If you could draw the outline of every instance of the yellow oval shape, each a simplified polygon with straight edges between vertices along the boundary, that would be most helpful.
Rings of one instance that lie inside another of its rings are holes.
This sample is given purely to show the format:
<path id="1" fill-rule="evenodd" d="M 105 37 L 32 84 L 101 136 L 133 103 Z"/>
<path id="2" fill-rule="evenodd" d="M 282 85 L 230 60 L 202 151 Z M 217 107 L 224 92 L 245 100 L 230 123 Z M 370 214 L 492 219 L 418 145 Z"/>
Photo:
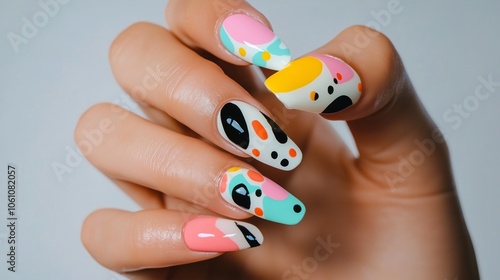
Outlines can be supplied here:
<path id="1" fill-rule="evenodd" d="M 293 61 L 286 67 L 268 78 L 265 82 L 266 87 L 275 94 L 286 93 L 305 86 L 317 78 L 321 73 L 323 66 L 322 62 L 315 57 L 307 56 Z"/>

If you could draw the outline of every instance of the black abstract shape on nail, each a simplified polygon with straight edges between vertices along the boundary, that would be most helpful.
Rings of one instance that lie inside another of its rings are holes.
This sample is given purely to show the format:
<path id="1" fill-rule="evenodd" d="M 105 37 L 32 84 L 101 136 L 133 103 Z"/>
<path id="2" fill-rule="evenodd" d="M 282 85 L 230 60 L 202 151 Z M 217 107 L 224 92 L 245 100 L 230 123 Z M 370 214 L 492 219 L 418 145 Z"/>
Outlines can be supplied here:
<path id="1" fill-rule="evenodd" d="M 245 118 L 240 108 L 236 105 L 232 103 L 227 103 L 222 107 L 220 115 L 222 125 L 225 133 L 230 140 L 237 145 L 244 149 L 248 149 L 250 139 L 248 130 Z"/>
<path id="2" fill-rule="evenodd" d="M 333 101 L 328 106 L 322 113 L 333 113 L 338 112 L 352 105 L 353 105 L 352 99 L 347 96 L 343 95 L 338 97 Z"/>
<path id="3" fill-rule="evenodd" d="M 247 188 L 244 184 L 238 184 L 233 188 L 232 193 L 232 198 L 235 203 L 241 207 L 245 209 L 250 209 L 251 202 L 248 189 Z"/>
<path id="4" fill-rule="evenodd" d="M 319 95 L 316 91 L 314 94 L 313 100 L 314 99 L 313 101 L 315 101 L 319 99 Z"/>
<path id="5" fill-rule="evenodd" d="M 296 204 L 293 208 L 294 212 L 299 213 L 302 211 L 302 207 L 300 205 Z"/>
<path id="6" fill-rule="evenodd" d="M 327 90 L 330 95 L 333 94 L 334 90 L 334 87 L 330 85 L 327 89 Z"/>
<path id="7" fill-rule="evenodd" d="M 284 159 L 280 162 L 281 166 L 286 167 L 289 165 L 289 161 L 286 159 Z"/>
<path id="8" fill-rule="evenodd" d="M 271 156 L 273 159 L 277 159 L 278 155 L 279 154 L 275 151 L 274 150 L 271 154 Z"/>
<path id="9" fill-rule="evenodd" d="M 255 192 L 255 194 L 257 197 L 261 197 L 262 195 L 262 191 L 259 189 L 258 188 Z"/>
<path id="10" fill-rule="evenodd" d="M 255 236 L 245 227 L 235 222 L 236 225 L 241 232 L 248 244 L 252 247 L 256 247 L 261 245 L 257 240 Z"/>
<path id="11" fill-rule="evenodd" d="M 275 137 L 279 143 L 284 144 L 288 141 L 288 137 L 274 121 L 264 114 L 262 112 L 262 114 L 270 125 L 272 129 L 272 131 Z"/>

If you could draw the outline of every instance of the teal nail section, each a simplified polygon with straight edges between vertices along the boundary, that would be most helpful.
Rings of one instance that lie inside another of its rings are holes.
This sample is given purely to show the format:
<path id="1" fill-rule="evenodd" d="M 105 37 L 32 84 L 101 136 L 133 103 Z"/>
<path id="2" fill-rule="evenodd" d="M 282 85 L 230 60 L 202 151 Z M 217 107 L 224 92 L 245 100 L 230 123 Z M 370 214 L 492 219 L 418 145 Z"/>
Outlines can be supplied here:
<path id="1" fill-rule="evenodd" d="M 247 212 L 267 220 L 288 225 L 293 225 L 299 223 L 304 216 L 306 210 L 303 203 L 274 182 L 255 171 L 242 168 L 230 168 L 223 176 L 219 187 L 222 196 L 227 202 L 244 210 Z"/>
<path id="2" fill-rule="evenodd" d="M 274 70 L 281 70 L 290 62 L 291 58 L 289 49 L 274 33 L 270 28 L 254 18 L 245 14 L 231 14 L 222 22 L 219 36 L 222 43 L 230 52 L 244 60 L 258 66 Z"/>
<path id="3" fill-rule="evenodd" d="M 221 27 L 220 30 L 220 37 L 221 41 L 226 48 L 231 52 L 234 53 L 235 51 L 233 43 L 232 43 L 230 38 L 228 34 L 225 30 L 224 27 Z"/>

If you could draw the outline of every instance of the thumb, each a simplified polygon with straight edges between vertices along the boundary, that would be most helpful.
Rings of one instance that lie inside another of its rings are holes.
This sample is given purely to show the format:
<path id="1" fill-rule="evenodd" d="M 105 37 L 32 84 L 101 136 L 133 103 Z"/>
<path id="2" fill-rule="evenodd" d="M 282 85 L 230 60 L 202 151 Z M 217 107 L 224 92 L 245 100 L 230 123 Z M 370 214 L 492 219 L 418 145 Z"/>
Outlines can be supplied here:
<path id="1" fill-rule="evenodd" d="M 450 188 L 451 176 L 441 176 L 431 184 L 421 180 L 428 180 L 430 176 L 413 176 L 420 174 L 434 174 L 437 168 L 449 168 L 446 145 L 442 136 L 423 108 L 406 74 L 402 61 L 389 39 L 375 30 L 362 26 L 354 26 L 345 30 L 330 42 L 309 54 L 290 63 L 287 67 L 268 78 L 265 84 L 287 107 L 321 114 L 325 118 L 331 120 L 346 120 L 354 138 L 360 155 L 357 161 L 357 165 L 365 175 L 379 185 L 384 185 L 392 188 L 401 183 L 413 180 L 417 183 L 425 183 L 426 188 L 418 191 L 435 192 L 439 188 Z M 451 174 L 451 172 L 441 172 L 441 174 Z"/>

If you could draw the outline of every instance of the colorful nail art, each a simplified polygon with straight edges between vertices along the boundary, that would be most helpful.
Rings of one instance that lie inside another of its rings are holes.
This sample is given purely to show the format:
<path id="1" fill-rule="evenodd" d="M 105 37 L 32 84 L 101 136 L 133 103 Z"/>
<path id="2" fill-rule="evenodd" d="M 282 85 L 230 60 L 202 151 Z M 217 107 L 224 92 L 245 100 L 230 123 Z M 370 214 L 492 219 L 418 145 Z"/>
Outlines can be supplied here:
<path id="1" fill-rule="evenodd" d="M 291 62 L 287 67 L 271 76 L 264 82 L 269 90 L 276 94 L 279 100 L 284 103 L 286 107 L 306 111 L 317 113 L 333 113 L 338 112 L 354 104 L 359 100 L 362 90 L 362 86 L 360 78 L 356 72 L 350 66 L 340 59 L 326 55 L 311 55 Z"/>
<path id="2" fill-rule="evenodd" d="M 223 138 L 233 143 L 244 152 L 258 160 L 266 164 L 282 170 L 291 170 L 298 166 L 302 158 L 302 153 L 298 147 L 281 129 L 273 120 L 251 105 L 238 101 L 231 101 L 223 106 L 218 115 L 217 121 L 218 129 Z"/>
<path id="3" fill-rule="evenodd" d="M 300 222 L 305 213 L 305 208 L 304 204 L 276 183 L 257 172 L 252 170 L 236 167 L 232 167 L 222 177 L 219 188 L 222 197 L 231 204 L 239 207 L 247 212 L 267 220 L 288 225 L 294 225 Z"/>
<path id="4" fill-rule="evenodd" d="M 290 61 L 290 52 L 288 48 L 269 28 L 250 16 L 243 14 L 233 14 L 225 19 L 222 24 L 220 30 L 220 38 L 224 46 L 232 53 L 249 62 L 259 66 L 275 70 L 279 70 L 286 66 Z"/>
<path id="5" fill-rule="evenodd" d="M 188 248 L 194 251 L 213 252 L 222 252 L 235 251 L 260 246 L 263 241 L 263 235 L 256 227 L 248 223 L 220 218 L 211 216 L 199 216 L 189 221 L 184 225 L 183 236 L 184 241 Z"/>

